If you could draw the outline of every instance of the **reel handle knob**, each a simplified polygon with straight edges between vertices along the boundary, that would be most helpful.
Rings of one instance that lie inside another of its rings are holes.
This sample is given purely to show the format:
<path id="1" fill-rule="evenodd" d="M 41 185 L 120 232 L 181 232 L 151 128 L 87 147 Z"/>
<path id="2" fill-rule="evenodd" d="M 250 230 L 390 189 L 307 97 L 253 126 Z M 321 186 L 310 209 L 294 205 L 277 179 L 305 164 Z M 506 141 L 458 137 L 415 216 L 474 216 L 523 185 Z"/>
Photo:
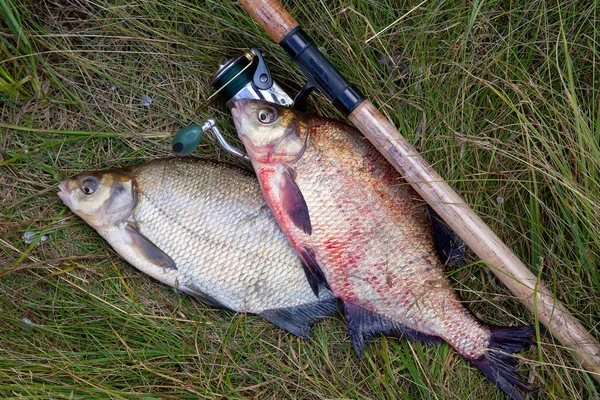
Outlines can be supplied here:
<path id="1" fill-rule="evenodd" d="M 213 134 L 207 136 L 210 138 L 216 140 L 223 149 L 234 156 L 242 158 L 247 161 L 250 161 L 246 153 L 229 144 L 221 133 L 217 126 L 217 121 L 213 118 L 207 118 L 201 126 L 196 124 L 190 125 L 182 129 L 174 136 L 172 149 L 178 156 L 186 156 L 192 153 L 197 147 L 204 136 L 204 132 L 209 131 Z"/>
<path id="2" fill-rule="evenodd" d="M 193 124 L 181 129 L 174 137 L 172 148 L 173 152 L 180 156 L 186 156 L 192 153 L 197 147 L 201 141 L 204 135 L 204 131 L 202 127 L 196 124 Z"/>

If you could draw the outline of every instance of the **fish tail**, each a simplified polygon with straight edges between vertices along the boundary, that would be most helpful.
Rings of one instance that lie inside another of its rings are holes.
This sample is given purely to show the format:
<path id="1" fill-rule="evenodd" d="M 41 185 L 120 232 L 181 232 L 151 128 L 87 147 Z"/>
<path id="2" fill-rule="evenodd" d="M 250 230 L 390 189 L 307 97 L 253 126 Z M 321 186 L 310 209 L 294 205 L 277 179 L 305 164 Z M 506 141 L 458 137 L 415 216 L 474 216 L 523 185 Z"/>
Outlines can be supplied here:
<path id="1" fill-rule="evenodd" d="M 473 364 L 489 379 L 508 395 L 511 400 L 526 400 L 521 392 L 530 393 L 536 391 L 535 387 L 528 385 L 516 371 L 518 360 L 512 355 L 535 343 L 530 339 L 535 330 L 535 326 L 507 327 L 490 326 L 491 335 L 489 345 L 483 356 L 477 359 L 468 360 Z"/>

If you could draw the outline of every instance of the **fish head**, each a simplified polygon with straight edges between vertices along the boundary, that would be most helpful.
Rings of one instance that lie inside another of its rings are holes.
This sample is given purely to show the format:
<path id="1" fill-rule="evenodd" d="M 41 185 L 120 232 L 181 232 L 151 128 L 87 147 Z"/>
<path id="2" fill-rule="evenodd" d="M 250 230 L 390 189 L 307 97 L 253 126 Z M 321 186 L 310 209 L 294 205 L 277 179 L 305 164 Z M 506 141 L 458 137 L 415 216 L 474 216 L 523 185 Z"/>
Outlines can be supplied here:
<path id="1" fill-rule="evenodd" d="M 248 155 L 252 161 L 265 164 L 276 163 L 292 164 L 300 158 L 304 152 L 308 130 L 307 117 L 303 114 L 286 107 L 262 100 L 246 99 L 236 100 L 231 110 L 238 135 L 245 145 Z"/>
<path id="2" fill-rule="evenodd" d="M 136 202 L 133 180 L 125 174 L 107 171 L 86 171 L 60 182 L 58 196 L 74 213 L 95 228 L 115 224 L 128 218 Z"/>

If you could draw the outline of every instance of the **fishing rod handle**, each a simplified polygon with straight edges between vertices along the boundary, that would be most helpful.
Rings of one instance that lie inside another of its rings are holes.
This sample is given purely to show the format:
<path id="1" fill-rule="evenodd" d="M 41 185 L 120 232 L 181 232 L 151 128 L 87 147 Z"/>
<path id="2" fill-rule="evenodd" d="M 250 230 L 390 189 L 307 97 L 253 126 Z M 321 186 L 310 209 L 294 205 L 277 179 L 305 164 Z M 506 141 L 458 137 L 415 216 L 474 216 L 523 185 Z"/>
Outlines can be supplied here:
<path id="1" fill-rule="evenodd" d="M 278 45 L 289 32 L 298 26 L 296 20 L 292 17 L 278 0 L 239 0 L 240 4 L 250 15 L 269 35 Z"/>
<path id="2" fill-rule="evenodd" d="M 481 260 L 487 263 L 492 271 L 511 291 L 565 347 L 575 350 L 578 359 L 597 381 L 600 381 L 600 345 L 587 330 L 568 310 L 539 280 L 527 267 L 445 181 L 435 171 L 397 130 L 387 118 L 379 112 L 369 100 L 364 100 L 349 116 L 350 120 L 402 175 L 421 196 L 465 242 Z"/>

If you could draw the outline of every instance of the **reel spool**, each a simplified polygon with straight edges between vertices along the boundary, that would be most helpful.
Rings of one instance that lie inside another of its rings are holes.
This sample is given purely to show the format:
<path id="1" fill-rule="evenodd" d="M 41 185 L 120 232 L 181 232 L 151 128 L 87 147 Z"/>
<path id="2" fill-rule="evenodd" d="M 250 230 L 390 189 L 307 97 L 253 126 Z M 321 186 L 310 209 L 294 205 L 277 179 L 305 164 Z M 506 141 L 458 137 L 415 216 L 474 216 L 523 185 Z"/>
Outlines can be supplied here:
<path id="1" fill-rule="evenodd" d="M 290 107 L 295 103 L 291 98 L 278 84 L 273 81 L 271 74 L 260 52 L 256 48 L 243 54 L 231 59 L 220 65 L 218 70 L 213 77 L 210 84 L 231 109 L 235 101 L 241 99 L 260 99 Z M 237 156 L 248 159 L 244 152 L 232 146 L 226 141 L 217 128 L 215 119 L 209 118 L 200 125 L 193 124 L 180 130 L 174 137 L 172 148 L 177 155 L 184 156 L 191 154 L 202 141 L 204 132 L 211 131 L 221 146 L 228 152 Z"/>

